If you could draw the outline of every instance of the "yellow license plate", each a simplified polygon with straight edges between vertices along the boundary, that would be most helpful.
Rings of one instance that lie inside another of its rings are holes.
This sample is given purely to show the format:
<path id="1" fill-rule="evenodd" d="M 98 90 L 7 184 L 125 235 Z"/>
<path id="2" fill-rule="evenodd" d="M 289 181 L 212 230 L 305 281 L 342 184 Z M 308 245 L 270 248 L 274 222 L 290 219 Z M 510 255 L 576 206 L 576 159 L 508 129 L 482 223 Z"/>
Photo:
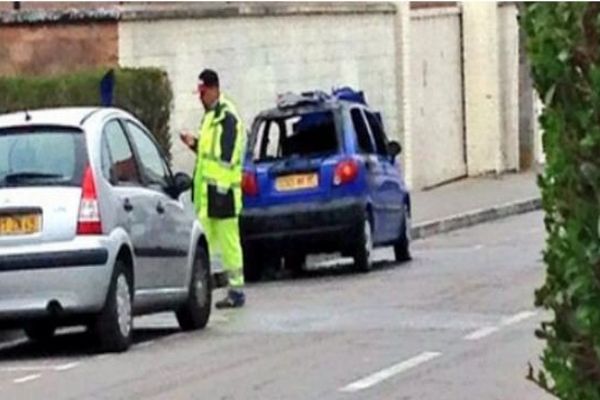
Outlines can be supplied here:
<path id="1" fill-rule="evenodd" d="M 40 231 L 40 214 L 22 214 L 20 215 L 0 215 L 0 236 L 19 235 L 24 235 L 36 233 Z"/>
<path id="2" fill-rule="evenodd" d="M 318 186 L 318 174 L 296 174 L 277 178 L 275 184 L 277 191 L 288 191 L 304 189 L 313 188 Z"/>

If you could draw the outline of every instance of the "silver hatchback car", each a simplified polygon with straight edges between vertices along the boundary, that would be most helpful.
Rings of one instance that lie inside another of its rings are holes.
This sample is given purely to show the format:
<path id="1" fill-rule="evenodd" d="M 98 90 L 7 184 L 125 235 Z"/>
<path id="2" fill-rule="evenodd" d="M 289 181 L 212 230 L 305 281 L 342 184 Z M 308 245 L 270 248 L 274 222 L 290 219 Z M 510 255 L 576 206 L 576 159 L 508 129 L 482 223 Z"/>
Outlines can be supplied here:
<path id="1" fill-rule="evenodd" d="M 169 164 L 149 131 L 129 113 L 113 108 L 60 108 L 0 115 L 0 327 L 22 327 L 32 340 L 50 339 L 58 326 L 85 324 L 94 334 L 105 351 L 124 351 L 131 343 L 133 315 L 174 310 L 182 330 L 205 328 L 211 312 L 211 290 L 220 271 L 211 271 L 205 237 L 194 213 L 190 197 L 191 178 L 184 173 L 172 174 Z"/>

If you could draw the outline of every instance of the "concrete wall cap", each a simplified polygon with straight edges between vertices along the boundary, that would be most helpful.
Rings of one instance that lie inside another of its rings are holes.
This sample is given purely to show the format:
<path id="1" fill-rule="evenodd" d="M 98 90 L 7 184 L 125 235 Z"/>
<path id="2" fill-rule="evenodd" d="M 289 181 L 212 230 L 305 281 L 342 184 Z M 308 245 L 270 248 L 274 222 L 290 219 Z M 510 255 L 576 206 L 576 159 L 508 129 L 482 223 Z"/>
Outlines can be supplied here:
<path id="1" fill-rule="evenodd" d="M 221 18 L 244 17 L 278 16 L 291 15 L 317 15 L 342 14 L 396 13 L 396 7 L 391 3 L 295 3 L 274 2 L 270 3 L 242 3 L 207 5 L 190 7 L 189 5 L 159 9 L 152 9 L 124 10 L 122 14 L 122 20 L 146 20 L 179 19 Z"/>
<path id="2" fill-rule="evenodd" d="M 51 10 L 40 9 L 16 11 L 0 12 L 0 25 L 17 25 L 28 24 L 51 23 L 80 22 L 91 21 L 115 21 L 119 19 L 120 13 L 119 9 L 107 8 L 85 9 L 75 9 Z"/>
<path id="3" fill-rule="evenodd" d="M 396 5 L 384 2 L 362 3 L 347 2 L 339 3 L 326 2 L 320 3 L 289 3 L 281 2 L 263 3 L 241 2 L 239 3 L 176 3 L 169 5 L 151 7 L 136 5 L 117 5 L 113 8 L 98 8 L 82 9 L 76 8 L 56 10 L 41 9 L 0 12 L 0 25 L 13 25 L 28 24 L 125 20 L 123 21 L 178 19 L 194 19 L 248 17 L 298 15 L 362 14 L 396 14 Z"/>

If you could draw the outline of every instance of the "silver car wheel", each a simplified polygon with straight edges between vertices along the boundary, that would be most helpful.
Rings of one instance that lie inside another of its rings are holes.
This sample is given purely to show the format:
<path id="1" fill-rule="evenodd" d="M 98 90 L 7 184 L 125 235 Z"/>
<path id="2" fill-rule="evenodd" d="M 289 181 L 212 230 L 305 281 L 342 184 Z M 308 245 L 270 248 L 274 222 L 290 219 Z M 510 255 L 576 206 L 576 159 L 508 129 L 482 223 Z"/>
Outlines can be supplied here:
<path id="1" fill-rule="evenodd" d="M 120 332 L 123 337 L 128 337 L 131 330 L 131 323 L 132 319 L 131 310 L 131 300 L 129 288 L 129 285 L 126 278 L 123 274 L 120 274 L 117 280 L 117 291 L 116 289 L 118 321 Z"/>
<path id="2" fill-rule="evenodd" d="M 196 300 L 199 306 L 202 307 L 206 304 L 206 295 L 207 287 L 205 283 L 203 278 L 205 276 L 203 271 L 199 271 L 196 280 L 195 284 L 195 288 Z"/>

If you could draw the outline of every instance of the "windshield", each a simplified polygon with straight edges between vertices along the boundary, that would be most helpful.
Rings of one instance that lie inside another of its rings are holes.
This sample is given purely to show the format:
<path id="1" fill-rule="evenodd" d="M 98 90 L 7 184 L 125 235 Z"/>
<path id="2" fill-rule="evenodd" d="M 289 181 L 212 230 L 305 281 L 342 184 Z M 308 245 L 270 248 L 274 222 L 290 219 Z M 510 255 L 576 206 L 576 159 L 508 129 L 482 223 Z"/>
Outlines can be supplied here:
<path id="1" fill-rule="evenodd" d="M 80 130 L 49 127 L 21 128 L 0 130 L 0 187 L 44 186 L 53 185 L 80 186 L 85 159 L 83 136 Z"/>
<path id="2" fill-rule="evenodd" d="M 313 157 L 332 154 L 337 152 L 340 146 L 335 121 L 335 117 L 333 111 L 315 111 L 302 114 L 278 118 L 265 119 L 258 121 L 253 156 L 254 161 L 269 161 L 296 156 L 305 157 Z"/>

